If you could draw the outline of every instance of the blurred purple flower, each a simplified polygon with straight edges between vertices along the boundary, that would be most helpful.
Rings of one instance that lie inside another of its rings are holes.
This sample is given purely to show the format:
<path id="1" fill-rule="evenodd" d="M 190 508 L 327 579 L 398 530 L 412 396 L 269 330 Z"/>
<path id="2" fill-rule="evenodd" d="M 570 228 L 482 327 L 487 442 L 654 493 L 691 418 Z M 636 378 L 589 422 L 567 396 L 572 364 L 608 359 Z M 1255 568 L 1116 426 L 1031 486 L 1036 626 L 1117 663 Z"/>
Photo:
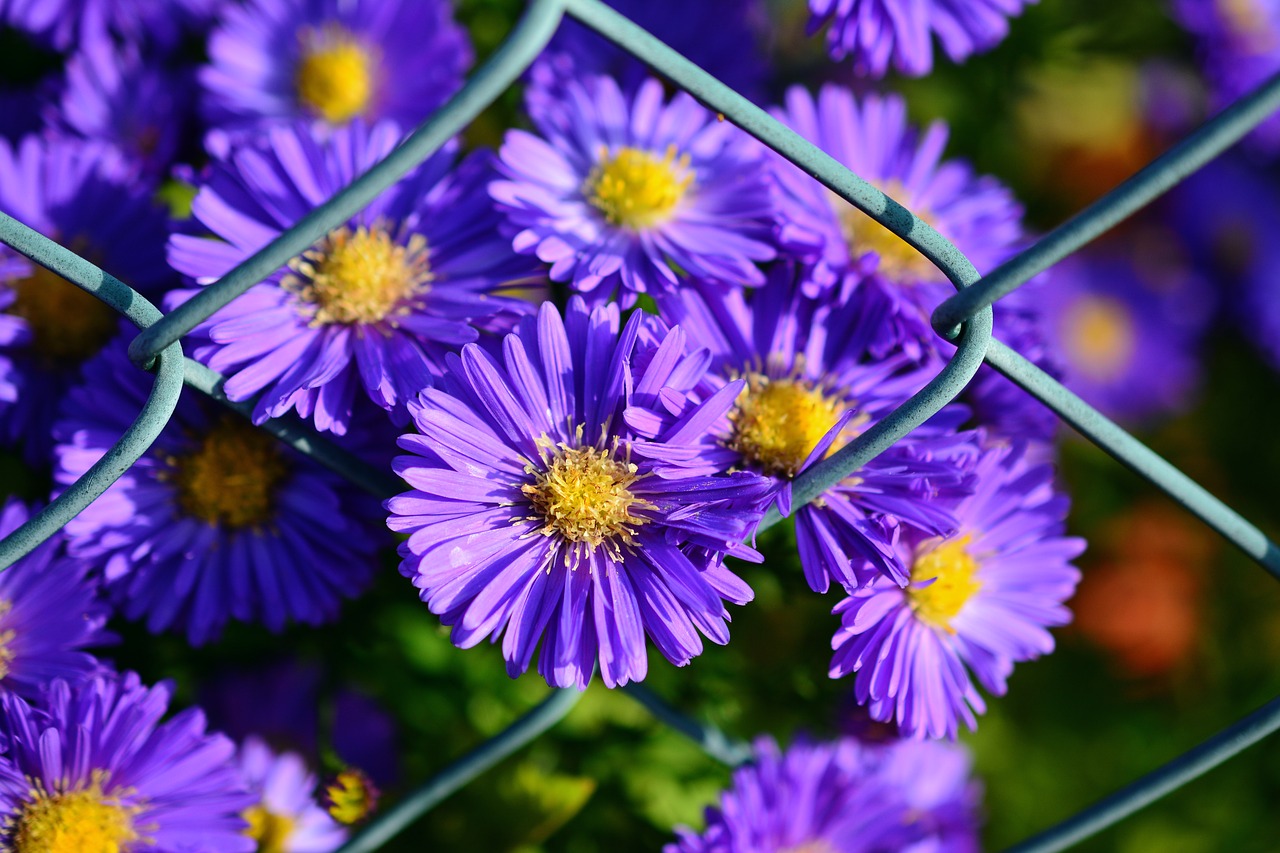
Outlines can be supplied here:
<path id="1" fill-rule="evenodd" d="M 509 131 L 501 150 L 499 168 L 507 179 L 490 184 L 490 192 L 509 221 L 515 249 L 551 264 L 551 279 L 566 282 L 597 305 L 617 294 L 624 308 L 631 306 L 639 293 L 655 294 L 677 288 L 686 275 L 736 286 L 761 284 L 764 276 L 755 264 L 776 256 L 769 238 L 773 209 L 757 144 L 741 130 L 718 119 L 683 92 L 666 102 L 661 83 L 651 78 L 627 96 L 610 77 L 593 77 L 583 82 L 566 82 L 562 92 L 550 93 L 531 86 L 529 108 L 541 137 L 519 130 Z"/>
<path id="2" fill-rule="evenodd" d="M 205 92 L 203 107 L 209 125 L 232 132 L 250 131 L 267 123 L 292 122 L 296 119 L 319 119 L 332 126 L 342 126 L 359 117 L 370 123 L 387 117 L 410 129 L 421 122 L 461 86 L 463 75 L 473 60 L 466 31 L 452 20 L 452 4 L 441 0 L 250 0 L 243 5 L 229 4 L 209 40 L 210 63 L 198 73 Z"/>
<path id="3" fill-rule="evenodd" d="M 290 752 L 276 754 L 260 739 L 250 736 L 240 746 L 238 760 L 240 775 L 245 785 L 258 800 L 243 813 L 249 824 L 248 835 L 257 842 L 259 853 L 329 853 L 342 845 L 348 833 L 317 802 L 318 779 L 309 769 L 301 756 Z"/>
<path id="4" fill-rule="evenodd" d="M 400 545 L 401 567 L 462 649 L 498 637 L 512 678 L 526 671 L 541 640 L 538 670 L 552 686 L 586 688 L 596 665 L 609 688 L 645 678 L 647 670 L 646 634 L 670 662 L 682 667 L 703 650 L 699 632 L 720 645 L 728 641 L 726 600 L 740 605 L 753 598 L 750 588 L 722 564 L 725 554 L 759 560 L 757 552 L 741 544 L 759 520 L 758 506 L 768 483 L 754 474 L 697 475 L 700 431 L 727 411 L 743 383 L 732 383 L 668 432 L 642 442 L 626 429 L 621 416 L 633 384 L 638 395 L 658 392 L 643 375 L 633 375 L 638 338 L 658 336 L 663 358 L 681 356 L 684 336 L 637 311 L 620 333 L 617 305 L 588 310 L 581 298 L 572 297 L 564 320 L 549 303 L 504 340 L 501 364 L 474 344 L 449 359 L 450 368 L 441 386 L 424 392 L 410 410 L 420 434 L 402 436 L 400 446 L 413 455 L 396 458 L 395 469 L 413 489 L 386 502 L 391 529 L 409 538 Z"/>
<path id="5" fill-rule="evenodd" d="M 943 50 L 953 62 L 960 62 L 972 54 L 987 50 L 999 43 L 1009 32 L 1008 18 L 1019 14 L 1032 0 L 809 0 L 811 36 L 830 22 L 827 36 L 828 50 L 835 60 L 852 56 L 854 71 L 860 75 L 883 77 L 890 68 L 909 76 L 924 76 L 933 68 L 933 38 L 937 38 Z"/>
<path id="6" fill-rule="evenodd" d="M 178 47 L 184 36 L 208 24 L 220 7 L 231 5 L 225 0 L 0 0 L 0 19 L 35 36 L 60 50 L 69 50 L 112 36 L 134 46 L 153 46 L 166 51 Z"/>
<path id="7" fill-rule="evenodd" d="M 504 332 L 517 316 L 531 312 L 546 283 L 537 263 L 514 253 L 497 231 L 497 217 L 483 188 L 493 174 L 489 156 L 478 151 L 456 165 L 451 144 L 378 197 L 363 211 L 197 327 L 194 357 L 228 377 L 224 390 L 232 400 L 245 401 L 262 392 L 253 412 L 256 424 L 293 410 L 320 429 L 342 435 L 348 430 L 359 390 L 402 425 L 408 420 L 404 406 L 441 371 L 444 351 L 477 339 L 481 331 Z M 388 154 L 400 140 L 398 126 L 386 121 L 370 127 L 357 120 L 317 142 L 308 125 L 272 128 L 212 164 L 191 207 L 196 231 L 203 226 L 220 240 L 209 240 L 202 234 L 174 234 L 169 245 L 170 263 L 201 285 L 210 285 Z M 191 298 L 196 291 L 175 292 L 169 305 Z"/>
<path id="8" fill-rule="evenodd" d="M 148 630 L 182 629 L 197 646 L 218 637 L 229 619 L 258 622 L 277 632 L 292 620 L 314 625 L 335 618 L 342 598 L 358 595 L 373 573 L 377 540 L 368 527 L 369 510 L 348 483 L 240 418 L 205 401 L 183 396 L 173 418 L 147 453 L 65 528 L 71 554 L 101 569 L 108 591 L 128 619 L 146 618 Z M 130 425 L 151 390 L 152 378 L 132 365 L 126 354 L 127 339 L 119 339 L 85 367 L 85 381 L 68 395 L 55 430 L 57 438 L 55 480 L 65 487 L 83 475 Z"/>
<path id="9" fill-rule="evenodd" d="M 832 678 L 855 674 L 854 693 L 877 721 L 895 721 L 906 736 L 956 738 L 961 721 L 972 730 L 985 707 L 972 678 L 993 694 L 1003 695 L 1013 664 L 1052 652 L 1055 643 L 1046 628 L 1067 624 L 1071 613 L 1062 603 L 1073 594 L 1080 572 L 1068 562 L 1084 550 L 1084 541 L 1064 535 L 1068 498 L 1055 489 L 1050 465 L 1032 466 L 1023 457 L 1021 444 L 988 448 L 976 466 L 977 490 L 958 507 L 959 530 L 944 539 L 907 529 L 896 547 L 903 562 L 911 567 L 910 585 L 905 590 L 882 578 L 836 605 L 842 624 L 833 638 Z"/>

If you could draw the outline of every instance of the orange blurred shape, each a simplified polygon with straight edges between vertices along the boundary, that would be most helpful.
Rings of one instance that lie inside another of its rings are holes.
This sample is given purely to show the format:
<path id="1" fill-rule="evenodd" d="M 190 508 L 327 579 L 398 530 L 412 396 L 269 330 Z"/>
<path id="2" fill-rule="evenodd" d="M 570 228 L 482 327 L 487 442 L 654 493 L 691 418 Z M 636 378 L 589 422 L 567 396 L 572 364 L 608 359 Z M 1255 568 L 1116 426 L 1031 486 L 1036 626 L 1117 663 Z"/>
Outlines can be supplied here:
<path id="1" fill-rule="evenodd" d="M 1105 556 L 1086 571 L 1074 602 L 1076 629 L 1111 654 L 1123 672 L 1138 679 L 1166 675 L 1189 656 L 1197 644 L 1203 620 L 1201 568 L 1217 546 L 1210 536 L 1184 513 L 1163 504 L 1145 504 L 1113 521 L 1101 538 Z"/>

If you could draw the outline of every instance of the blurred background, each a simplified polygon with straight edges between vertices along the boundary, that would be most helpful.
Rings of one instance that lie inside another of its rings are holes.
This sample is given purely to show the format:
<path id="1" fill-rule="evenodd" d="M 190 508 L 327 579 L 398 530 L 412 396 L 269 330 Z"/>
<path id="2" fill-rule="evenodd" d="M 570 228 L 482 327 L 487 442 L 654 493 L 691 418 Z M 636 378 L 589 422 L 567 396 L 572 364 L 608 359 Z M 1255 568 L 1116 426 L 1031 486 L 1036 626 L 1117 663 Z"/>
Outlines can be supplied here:
<path id="1" fill-rule="evenodd" d="M 985 789 L 986 845 L 997 850 L 1059 820 L 1184 751 L 1277 694 L 1280 681 L 1280 588 L 1250 561 L 1086 441 L 1063 430 L 1061 474 L 1073 499 L 1070 528 L 1089 542 L 1073 625 L 1059 632 L 1058 653 L 1018 668 L 1008 697 L 991 700 L 978 732 L 965 737 Z M 1066 265 L 1060 290 L 1044 298 L 1049 326 L 1074 315 L 1066 296 L 1102 292 L 1130 299 L 1130 335 L 1170 342 L 1125 384 L 1109 385 L 1085 363 L 1075 366 L 1076 389 L 1272 536 L 1280 536 L 1279 339 L 1265 325 L 1271 303 L 1280 315 L 1280 259 L 1269 265 L 1271 248 L 1280 249 L 1280 181 L 1270 155 L 1249 142 Z M 136 624 L 113 623 L 126 642 L 105 654 L 148 679 L 176 678 L 181 702 L 204 702 L 215 724 L 234 730 L 245 714 L 277 714 L 279 744 L 309 725 L 320 735 L 321 762 L 332 769 L 351 748 L 361 752 L 391 798 L 510 723 L 547 694 L 541 678 L 507 679 L 498 649 L 459 653 L 389 560 L 372 592 L 346 606 L 341 623 L 319 630 L 295 628 L 280 635 L 235 623 L 222 642 L 193 652 L 179 636 L 150 637 Z M 1009 39 L 960 66 L 941 60 L 931 77 L 877 84 L 904 93 L 917 123 L 945 120 L 953 130 L 947 156 L 964 158 L 1014 188 L 1035 231 L 1051 229 L 1145 163 L 1205 118 L 1210 100 L 1196 64 L 1196 44 L 1159 0 L 1041 0 L 1012 21 Z M 595 684 L 564 723 L 454 796 L 388 850 L 659 850 L 676 823 L 698 825 L 730 774 L 623 694 Z M 654 665 L 645 685 L 684 711 L 738 736 L 875 732 L 848 697 L 851 683 L 827 679 L 834 599 L 809 592 L 787 531 L 775 528 L 761 540 L 769 562 L 739 569 L 758 593 L 754 605 L 734 611 L 733 643 L 709 649 L 686 670 Z M 1280 840 L 1280 739 L 1273 738 L 1078 848 L 1087 851 L 1264 851 Z M 778 70 L 774 96 L 787 84 L 836 80 L 865 88 L 827 58 L 820 38 L 805 38 L 806 3 L 775 0 L 759 39 Z M 458 13 L 483 59 L 509 31 L 523 5 L 519 0 L 460 0 Z M 7 84 L 24 85 L 56 70 L 60 60 L 3 31 L 0 38 L 0 73 Z M 505 128 L 520 124 L 518 91 L 511 91 L 468 130 L 469 144 L 497 145 Z M 49 474 L 0 455 L 0 492 L 46 497 Z M 1060 344 L 1069 361 L 1081 330 L 1062 327 Z M 165 192 L 180 214 L 185 197 L 182 184 L 171 181 Z"/>

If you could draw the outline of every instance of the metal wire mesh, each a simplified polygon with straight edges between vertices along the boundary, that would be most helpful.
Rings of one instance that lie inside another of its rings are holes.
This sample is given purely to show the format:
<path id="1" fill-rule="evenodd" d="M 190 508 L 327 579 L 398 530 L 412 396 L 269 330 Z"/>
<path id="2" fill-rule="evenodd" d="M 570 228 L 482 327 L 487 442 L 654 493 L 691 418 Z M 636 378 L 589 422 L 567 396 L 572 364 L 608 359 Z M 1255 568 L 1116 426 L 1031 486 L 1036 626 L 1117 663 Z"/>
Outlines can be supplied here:
<path id="1" fill-rule="evenodd" d="M 924 221 L 599 0 L 533 0 L 517 28 L 459 92 L 383 160 L 197 296 L 166 316 L 131 288 L 83 258 L 0 212 L 0 240 L 27 258 L 85 289 L 140 328 L 128 351 L 136 365 L 155 374 L 151 395 L 126 433 L 79 481 L 0 543 L 0 570 L 25 555 L 91 503 L 146 452 L 173 414 L 184 384 L 247 416 L 253 404 L 232 402 L 221 393 L 222 376 L 183 356 L 180 337 L 341 224 L 452 138 L 514 83 L 545 46 L 566 14 L 595 30 L 776 151 L 906 241 L 943 272 L 959 291 L 935 309 L 932 323 L 941 336 L 957 345 L 952 359 L 923 389 L 840 451 L 796 478 L 792 494 L 796 506 L 806 503 L 865 464 L 952 401 L 986 362 L 1024 389 L 1125 466 L 1151 481 L 1280 580 L 1280 549 L 1247 520 L 992 335 L 992 303 L 1115 226 L 1230 146 L 1280 107 L 1280 74 L 1272 78 L 1092 205 L 983 278 L 959 250 Z M 1081 841 L 1188 782 L 1280 728 L 1279 697 L 1179 757 L 1070 818 L 1012 848 L 1023 853 L 1061 850 Z M 376 819 L 340 849 L 344 853 L 375 850 L 454 791 L 553 726 L 573 707 L 581 693 L 567 689 L 556 691 L 518 721 L 450 765 Z M 294 418 L 270 420 L 262 427 L 380 498 L 400 492 L 399 480 L 341 451 Z M 623 688 L 658 719 L 691 739 L 712 758 L 732 766 L 749 758 L 747 746 L 684 716 L 641 685 Z M 780 521 L 775 512 L 763 524 Z"/>

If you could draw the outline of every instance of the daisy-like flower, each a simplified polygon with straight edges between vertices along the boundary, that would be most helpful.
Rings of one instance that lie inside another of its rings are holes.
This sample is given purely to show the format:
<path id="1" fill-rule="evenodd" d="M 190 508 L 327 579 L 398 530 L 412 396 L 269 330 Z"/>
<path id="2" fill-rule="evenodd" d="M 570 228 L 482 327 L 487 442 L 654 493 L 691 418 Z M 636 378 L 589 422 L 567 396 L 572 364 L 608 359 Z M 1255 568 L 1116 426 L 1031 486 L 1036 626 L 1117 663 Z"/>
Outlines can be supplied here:
<path id="1" fill-rule="evenodd" d="M 756 263 L 776 256 L 770 238 L 773 208 L 758 145 L 740 129 L 718 119 L 683 92 L 666 102 L 661 83 L 651 78 L 627 96 L 610 77 L 568 82 L 555 95 L 536 86 L 528 90 L 529 111 L 542 137 L 518 130 L 509 131 L 500 153 L 500 169 L 507 179 L 493 182 L 489 190 L 507 217 L 515 249 L 551 264 L 551 275 L 598 304 L 617 294 L 624 307 L 632 305 L 638 294 L 674 290 L 687 275 L 737 286 L 759 284 L 764 278 Z"/>
<path id="2" fill-rule="evenodd" d="M 184 36 L 207 24 L 219 7 L 227 5 L 224 0 L 0 0 L 0 19 L 35 36 L 60 50 L 66 50 L 112 36 L 127 44 L 153 46 L 166 51 L 178 47 Z"/>
<path id="3" fill-rule="evenodd" d="M 242 781 L 258 801 L 243 813 L 250 827 L 245 832 L 256 842 L 259 853 L 328 853 L 338 848 L 346 838 L 346 832 L 316 801 L 318 780 L 308 769 L 302 757 L 294 753 L 275 754 L 261 739 L 250 737 L 240 746 L 238 763 Z"/>
<path id="4" fill-rule="evenodd" d="M 361 520 L 369 518 L 368 510 L 346 482 L 213 403 L 184 394 L 170 423 L 143 457 L 65 528 L 70 553 L 101 570 L 108 592 L 128 619 L 146 619 L 148 630 L 182 629 L 197 646 L 217 637 L 229 619 L 254 621 L 278 632 L 291 620 L 314 625 L 335 617 L 342 598 L 358 594 L 374 570 L 376 538 Z M 71 390 L 57 425 L 55 481 L 66 486 L 84 475 L 135 418 L 150 390 L 151 378 L 130 363 L 122 338 L 85 366 L 84 384 Z"/>
<path id="5" fill-rule="evenodd" d="M 56 680 L 39 708 L 11 694 L 0 695 L 0 731 L 7 749 L 0 756 L 0 835 L 5 850 L 66 851 L 146 850 L 158 853 L 253 853 L 255 847 L 239 814 L 254 804 L 234 768 L 234 744 L 223 735 L 207 733 L 203 714 L 193 707 L 162 723 L 173 689 L 167 682 L 148 689 L 134 673 L 101 675 L 77 688 Z"/>
<path id="6" fill-rule="evenodd" d="M 905 589 L 883 579 L 855 592 L 834 608 L 842 623 L 833 639 L 832 678 L 855 674 L 854 694 L 876 720 L 896 722 L 904 734 L 916 737 L 955 737 L 962 722 L 972 730 L 985 707 L 973 680 L 991 693 L 1002 696 L 1014 664 L 1052 652 L 1055 643 L 1047 628 L 1065 625 L 1071 617 L 1063 602 L 1073 594 L 1080 573 L 1068 562 L 1084 550 L 1084 541 L 1063 535 L 1069 499 L 1055 490 L 1051 466 L 1027 464 L 1020 445 L 997 445 L 987 450 L 976 466 L 977 490 L 958 508 L 959 529 L 945 539 L 907 530 L 897 544 L 902 560 L 911 567 L 910 583 Z"/>
<path id="7" fill-rule="evenodd" d="M 1064 262 L 1050 287 L 1043 292 L 1049 338 L 1064 363 L 1067 387 L 1112 419 L 1135 425 L 1187 409 L 1200 378 L 1199 346 L 1213 314 L 1214 294 L 1209 287 L 1184 261 L 1167 252 L 1155 262 L 1146 247 L 1177 243 L 1172 234 L 1159 234 L 1148 244 L 1135 237 L 1137 248 L 1132 253 L 1120 245 L 1078 255 Z"/>
<path id="8" fill-rule="evenodd" d="M 1211 84 L 1214 106 L 1222 108 L 1251 91 L 1280 69 L 1280 5 L 1271 0 L 1172 0 L 1173 16 L 1198 39 L 1200 59 Z M 1261 124 L 1250 136 L 1250 140 L 1274 153 L 1280 146 L 1280 118 L 1272 116 Z"/>
<path id="9" fill-rule="evenodd" d="M 190 75 L 186 69 L 173 69 L 156 62 L 144 60 L 142 54 L 132 46 L 116 47 L 110 40 L 100 39 L 85 44 L 67 63 L 65 89 L 58 105 L 46 110 L 46 119 L 51 126 L 62 127 L 83 138 L 101 140 L 115 145 L 148 176 L 163 176 L 171 165 L 193 117 Z"/>
<path id="10" fill-rule="evenodd" d="M 762 0 L 705 0 L 692 4 L 674 0 L 607 0 L 610 6 L 731 88 L 751 99 L 762 95 L 769 69 L 762 50 L 762 36 L 768 29 L 768 13 Z M 628 90 L 635 90 L 652 72 L 637 58 L 576 21 L 566 18 L 558 28 L 555 36 L 529 72 L 538 85 L 554 85 L 556 80 L 572 80 L 595 74 L 610 75 Z"/>
<path id="11" fill-rule="evenodd" d="M 855 73 L 882 78 L 890 68 L 909 76 L 924 76 L 933 68 L 933 37 L 937 38 L 943 50 L 953 62 L 960 62 L 972 54 L 984 51 L 998 44 L 1008 33 L 1008 19 L 1020 13 L 1031 0 L 809 0 L 811 35 L 829 23 L 827 38 L 829 52 L 836 60 L 851 56 Z"/>
<path id="12" fill-rule="evenodd" d="M 440 372 L 445 350 L 478 339 L 480 331 L 509 330 L 515 316 L 530 313 L 546 287 L 535 261 L 518 256 L 497 232 L 497 219 L 483 186 L 492 175 L 489 155 L 476 153 L 455 166 L 451 145 L 385 192 L 358 215 L 199 326 L 193 333 L 203 339 L 193 356 L 228 377 L 224 390 L 232 400 L 248 400 L 261 392 L 253 415 L 257 423 L 293 410 L 322 430 L 345 434 L 359 390 L 403 424 L 407 419 L 404 406 Z M 388 121 L 370 127 L 355 121 L 317 142 L 306 125 L 274 128 L 215 162 L 192 204 L 193 219 L 221 240 L 186 234 L 173 235 L 168 253 L 173 266 L 203 285 L 212 283 L 389 153 L 401 139 L 398 127 Z M 173 302 L 191 297 L 193 290 L 174 294 Z"/>
<path id="13" fill-rule="evenodd" d="M 677 828 L 677 841 L 664 847 L 665 853 L 874 853 L 945 850 L 956 853 L 977 852 L 977 788 L 969 778 L 970 760 L 965 749 L 951 744 L 902 741 L 885 746 L 866 746 L 848 737 L 832 743 L 815 743 L 801 738 L 783 753 L 770 738 L 757 739 L 754 761 L 734 771 L 732 789 L 722 794 L 720 807 L 707 808 L 705 831 Z"/>
<path id="14" fill-rule="evenodd" d="M 700 388 L 676 370 L 670 383 L 688 395 L 682 400 L 670 392 L 646 405 L 638 399 L 627 412 L 628 424 L 641 435 L 658 435 L 687 415 L 683 407 L 740 383 L 742 388 L 725 418 L 711 424 L 703 440 L 709 444 L 705 458 L 720 470 L 739 468 L 761 472 L 771 483 L 770 497 L 784 514 L 790 513 L 792 479 L 840 448 L 899 404 L 932 377 L 900 353 L 876 359 L 871 349 L 891 307 L 881 294 L 841 303 L 805 297 L 791 268 L 778 264 L 766 285 L 749 293 L 690 287 L 659 303 L 664 317 L 687 333 L 691 352 L 711 361 Z M 964 407 L 952 406 L 797 512 L 797 541 L 806 577 L 813 590 L 824 593 L 833 579 L 851 590 L 883 575 L 905 584 L 908 576 L 893 547 L 903 524 L 945 536 L 956 524 L 951 512 L 969 489 L 968 469 L 978 451 L 972 434 L 956 433 L 956 426 L 969 416 Z"/>
<path id="15" fill-rule="evenodd" d="M 734 383 L 669 430 L 646 441 L 635 440 L 621 418 L 629 394 L 656 395 L 662 390 L 653 378 L 633 373 L 639 338 L 655 336 L 662 340 L 652 360 L 660 365 L 683 354 L 684 335 L 637 311 L 620 333 L 616 304 L 591 311 L 575 296 L 563 319 L 549 303 L 503 341 L 501 364 L 476 345 L 465 346 L 440 387 L 428 389 L 410 409 L 420 434 L 402 436 L 399 446 L 413 454 L 396 458 L 394 468 L 413 489 L 388 501 L 390 528 L 409 537 L 400 547 L 402 573 L 412 578 L 422 598 L 452 631 L 453 644 L 465 648 L 500 637 L 510 676 L 526 672 L 541 639 L 538 670 L 552 686 L 586 688 L 596 665 L 609 688 L 647 675 L 646 634 L 669 661 L 682 666 L 703 650 L 699 632 L 720 645 L 728 641 L 726 600 L 741 605 L 752 598 L 751 590 L 722 564 L 726 554 L 759 560 L 759 554 L 739 543 L 754 529 L 765 481 L 751 473 L 697 475 L 700 433 L 707 423 L 725 414 L 743 383 Z"/>
<path id="16" fill-rule="evenodd" d="M 209 124 L 232 132 L 299 118 L 317 119 L 336 127 L 358 118 L 371 122 L 388 117 L 406 127 L 416 126 L 460 87 L 464 73 L 473 61 L 466 31 L 453 21 L 451 4 L 442 0 L 252 0 L 243 5 L 227 4 L 209 41 L 210 63 L 198 74 L 205 93 L 203 108 Z"/>
<path id="17" fill-rule="evenodd" d="M 938 121 L 920 133 L 908 123 L 905 103 L 900 97 L 868 95 L 860 99 L 847 89 L 828 84 L 815 98 L 798 86 L 787 91 L 784 108 L 774 115 L 861 177 L 876 186 L 950 239 L 984 274 L 1009 257 L 1023 238 L 1022 209 L 1008 189 L 992 177 L 976 175 L 967 162 L 942 159 L 949 129 Z M 893 306 L 890 322 L 884 323 L 877 349 L 888 351 L 899 347 L 935 372 L 952 351 L 932 330 L 929 314 L 955 290 L 939 269 L 906 242 L 777 155 L 771 161 L 780 212 L 779 240 L 785 253 L 809 265 L 807 289 L 811 294 L 834 292 L 844 299 L 857 287 L 883 289 Z M 982 422 L 1000 435 L 1051 439 L 1057 423 L 1051 413 L 994 371 L 984 367 L 965 396 Z M 1045 349 L 1034 282 L 995 303 L 995 335 L 1051 373 L 1057 372 Z"/>
<path id="18" fill-rule="evenodd" d="M 62 557 L 63 536 L 59 533 L 39 544 L 34 551 L 0 574 L 0 692 L 11 691 L 29 699 L 39 699 L 42 691 L 56 678 L 78 684 L 101 669 L 99 662 L 82 648 L 103 644 L 115 638 L 103 629 L 109 612 L 97 599 L 98 583 L 87 576 L 87 564 Z M 30 517 L 26 506 L 11 497 L 0 510 L 0 540 L 12 532 Z"/>
<path id="19" fill-rule="evenodd" d="M 115 149 L 103 143 L 31 135 L 12 147 L 0 140 L 0 210 L 71 248 L 146 295 L 153 294 L 173 276 L 163 259 L 166 213 L 151 200 L 152 186 L 137 179 L 135 167 Z M 120 316 L 104 303 L 52 273 L 0 245 L 0 443 L 21 446 L 29 462 L 45 465 L 51 444 L 50 428 L 58 402 L 86 359 L 98 352 L 117 331 Z"/>

